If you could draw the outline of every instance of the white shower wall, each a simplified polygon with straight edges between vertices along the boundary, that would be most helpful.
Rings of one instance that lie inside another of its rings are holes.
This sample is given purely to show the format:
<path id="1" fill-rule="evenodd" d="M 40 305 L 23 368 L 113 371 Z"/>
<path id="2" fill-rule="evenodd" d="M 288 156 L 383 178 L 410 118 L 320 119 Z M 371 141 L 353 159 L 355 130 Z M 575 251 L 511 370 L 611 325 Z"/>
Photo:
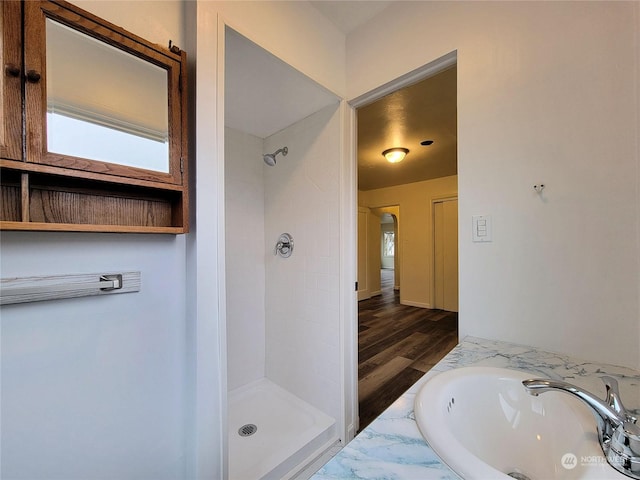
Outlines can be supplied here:
<path id="1" fill-rule="evenodd" d="M 326 108 L 265 139 L 265 151 L 271 152 L 285 146 L 289 149 L 287 157 L 277 156 L 277 166 L 265 169 L 266 329 L 266 373 L 269 378 L 312 405 L 337 419 L 341 418 L 339 299 L 340 235 L 339 200 L 341 125 L 338 104 Z M 286 259 L 272 254 L 279 235 L 286 231 L 294 237 L 294 254 Z"/>
<path id="2" fill-rule="evenodd" d="M 225 145 L 226 271 L 228 388 L 232 390 L 263 377 L 265 373 L 265 262 L 264 239 L 264 164 L 262 160 L 263 139 L 228 127 L 225 130 Z"/>
<path id="3" fill-rule="evenodd" d="M 336 419 L 341 418 L 339 302 L 339 198 L 341 126 L 338 103 L 314 114 L 265 139 L 227 127 L 225 131 L 226 247 L 228 387 L 231 391 L 265 376 L 300 398 Z M 280 233 L 289 232 L 294 238 L 294 254 L 286 259 L 273 254 Z M 261 153 L 272 152 L 285 146 L 289 148 L 287 156 L 278 155 L 276 167 L 265 166 Z"/>

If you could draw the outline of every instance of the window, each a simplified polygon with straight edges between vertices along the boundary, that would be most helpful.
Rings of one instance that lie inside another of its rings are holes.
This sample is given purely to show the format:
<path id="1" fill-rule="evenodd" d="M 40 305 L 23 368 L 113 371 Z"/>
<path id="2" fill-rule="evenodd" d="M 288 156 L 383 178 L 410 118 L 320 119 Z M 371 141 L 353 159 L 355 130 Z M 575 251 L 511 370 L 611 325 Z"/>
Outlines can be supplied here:
<path id="1" fill-rule="evenodd" d="M 390 257 L 394 256 L 395 248 L 395 236 L 394 232 L 383 232 L 383 256 Z"/>

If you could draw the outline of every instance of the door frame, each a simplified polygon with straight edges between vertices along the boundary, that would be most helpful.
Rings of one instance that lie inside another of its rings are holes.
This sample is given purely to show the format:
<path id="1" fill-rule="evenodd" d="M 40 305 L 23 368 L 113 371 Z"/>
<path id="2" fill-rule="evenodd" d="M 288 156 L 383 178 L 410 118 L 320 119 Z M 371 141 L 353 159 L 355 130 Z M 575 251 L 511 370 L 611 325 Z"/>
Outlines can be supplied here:
<path id="1" fill-rule="evenodd" d="M 391 214 L 394 218 L 394 230 L 396 234 L 395 243 L 394 267 L 396 271 L 397 278 L 394 274 L 394 291 L 396 288 L 396 278 L 399 287 L 402 285 L 402 274 L 403 270 L 402 265 L 402 253 L 403 249 L 400 245 L 402 240 L 402 235 L 400 226 L 401 208 L 400 202 L 387 203 L 368 207 L 377 217 L 378 214 L 387 213 Z M 380 232 L 379 221 L 376 230 L 380 239 L 380 248 L 382 245 L 382 241 L 380 237 Z M 381 289 L 371 293 L 370 297 L 382 294 Z M 388 211 L 392 209 L 396 211 Z"/>
<path id="2" fill-rule="evenodd" d="M 400 236 L 399 233 L 399 204 L 398 206 L 398 214 L 386 212 L 384 213 L 388 213 L 392 219 L 392 223 L 393 227 L 391 231 L 394 233 L 394 255 L 390 258 L 393 258 L 394 280 L 393 286 L 394 290 L 399 290 L 400 281 L 399 280 L 400 267 L 399 266 L 399 252 L 398 245 Z M 385 257 L 383 254 L 384 248 L 384 230 L 382 230 L 382 222 L 381 225 L 381 268 Z"/>
<path id="3" fill-rule="evenodd" d="M 422 66 L 373 89 L 348 101 L 345 113 L 345 134 L 348 139 L 345 146 L 345 153 L 350 160 L 343 163 L 343 185 L 345 189 L 345 194 L 341 199 L 345 215 L 344 221 L 342 225 L 346 234 L 343 245 L 345 256 L 351 251 L 353 260 L 351 264 L 351 278 L 357 277 L 356 263 L 357 249 L 357 215 L 358 203 L 357 154 L 357 110 L 395 91 L 411 85 L 443 71 L 452 66 L 457 64 L 457 49 Z M 342 353 L 342 357 L 346 360 L 350 359 L 350 365 L 345 364 L 343 370 L 351 374 L 346 384 L 346 388 L 352 398 L 346 398 L 347 411 L 352 412 L 354 418 L 355 430 L 348 430 L 347 438 L 351 439 L 359 428 L 358 411 L 358 377 L 357 373 L 358 361 L 358 309 L 356 300 L 351 313 L 351 322 L 347 321 L 344 329 L 345 339 L 345 349 Z M 348 268 L 342 271 L 344 281 L 348 282 L 349 276 Z M 348 308 L 346 304 L 344 312 L 348 315 Z M 402 293 L 402 277 L 401 279 L 401 295 Z"/>

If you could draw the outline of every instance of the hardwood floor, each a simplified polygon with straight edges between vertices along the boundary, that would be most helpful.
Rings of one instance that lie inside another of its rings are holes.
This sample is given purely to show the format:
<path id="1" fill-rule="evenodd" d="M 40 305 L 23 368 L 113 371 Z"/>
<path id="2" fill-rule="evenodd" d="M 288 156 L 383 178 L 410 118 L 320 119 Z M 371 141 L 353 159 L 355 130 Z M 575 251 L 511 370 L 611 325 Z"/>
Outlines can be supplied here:
<path id="1" fill-rule="evenodd" d="M 447 312 L 400 305 L 398 292 L 393 290 L 393 270 L 382 270 L 382 294 L 373 298 L 359 302 L 359 348 L 359 383 L 358 381 L 360 430 L 364 428 L 453 348 L 458 343 L 458 316 L 456 312 Z"/>

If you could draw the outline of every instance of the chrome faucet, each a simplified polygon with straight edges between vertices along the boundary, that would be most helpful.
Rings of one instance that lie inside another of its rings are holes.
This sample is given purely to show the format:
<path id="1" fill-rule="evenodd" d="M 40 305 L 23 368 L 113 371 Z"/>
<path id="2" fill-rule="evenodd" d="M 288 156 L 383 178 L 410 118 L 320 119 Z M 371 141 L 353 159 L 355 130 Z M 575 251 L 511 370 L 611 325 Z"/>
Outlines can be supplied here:
<path id="1" fill-rule="evenodd" d="M 591 393 L 566 382 L 546 379 L 529 379 L 522 382 L 528 393 L 534 396 L 551 391 L 563 392 L 577 397 L 589 406 L 596 419 L 598 428 L 598 435 L 602 449 L 609 464 L 618 471 L 632 478 L 640 480 L 640 427 L 636 424 L 637 418 L 624 407 L 620 398 L 617 380 L 609 376 L 600 377 L 606 386 L 606 399 L 603 401 Z"/>

